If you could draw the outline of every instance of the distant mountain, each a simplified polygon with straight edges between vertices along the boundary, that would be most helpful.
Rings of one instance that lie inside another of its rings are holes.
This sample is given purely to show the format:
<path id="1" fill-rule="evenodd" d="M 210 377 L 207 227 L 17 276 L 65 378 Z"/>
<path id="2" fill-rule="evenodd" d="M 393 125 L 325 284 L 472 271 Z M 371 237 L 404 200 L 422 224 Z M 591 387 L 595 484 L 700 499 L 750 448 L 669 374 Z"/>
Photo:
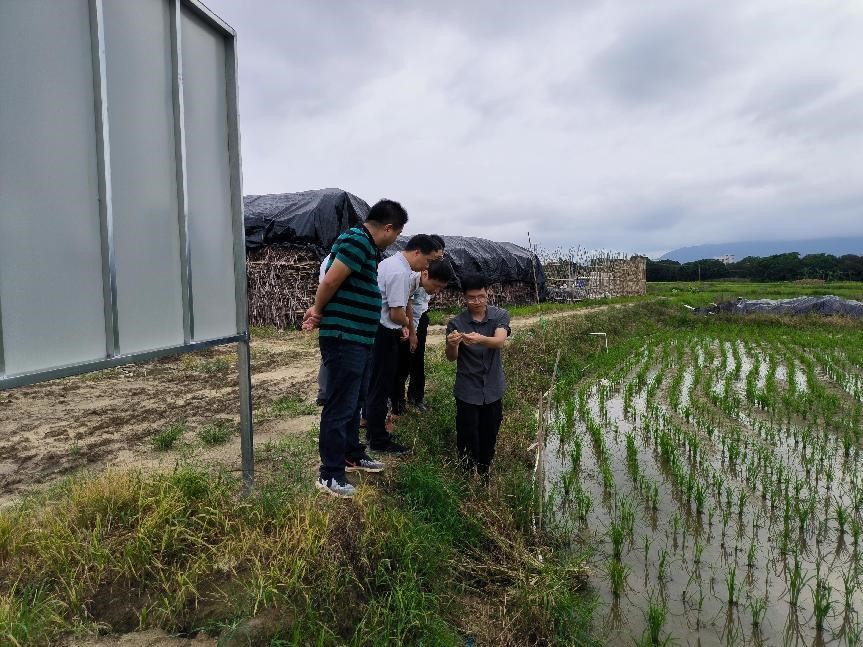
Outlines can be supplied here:
<path id="1" fill-rule="evenodd" d="M 659 260 L 674 260 L 682 263 L 709 258 L 716 258 L 731 255 L 736 262 L 748 256 L 761 257 L 790 252 L 798 252 L 802 255 L 824 253 L 839 256 L 846 254 L 863 255 L 863 236 L 850 237 L 815 239 L 791 241 L 765 241 L 733 242 L 717 244 L 708 244 L 678 248 L 663 255 Z"/>

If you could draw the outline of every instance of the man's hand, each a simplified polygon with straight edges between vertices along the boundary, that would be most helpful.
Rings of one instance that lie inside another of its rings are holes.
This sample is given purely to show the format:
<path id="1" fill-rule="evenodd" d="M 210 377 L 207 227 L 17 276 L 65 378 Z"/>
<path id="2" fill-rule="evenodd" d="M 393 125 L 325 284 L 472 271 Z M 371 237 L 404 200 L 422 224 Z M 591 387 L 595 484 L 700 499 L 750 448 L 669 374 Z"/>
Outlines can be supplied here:
<path id="1" fill-rule="evenodd" d="M 452 347 L 456 347 L 460 344 L 463 339 L 463 334 L 456 330 L 447 335 L 446 341 L 448 345 Z"/>
<path id="2" fill-rule="evenodd" d="M 416 333 L 411 329 L 408 340 L 410 353 L 414 353 L 418 346 L 418 337 Z"/>
<path id="3" fill-rule="evenodd" d="M 319 326 L 322 315 L 316 310 L 315 306 L 311 306 L 304 314 L 302 325 L 302 330 L 307 331 L 313 330 L 315 328 Z"/>
<path id="4" fill-rule="evenodd" d="M 408 340 L 410 335 L 410 328 L 404 325 L 401 329 L 401 336 L 400 341 L 404 342 Z"/>
<path id="5" fill-rule="evenodd" d="M 462 341 L 468 345 L 481 344 L 487 337 L 477 332 L 470 332 L 462 335 Z"/>

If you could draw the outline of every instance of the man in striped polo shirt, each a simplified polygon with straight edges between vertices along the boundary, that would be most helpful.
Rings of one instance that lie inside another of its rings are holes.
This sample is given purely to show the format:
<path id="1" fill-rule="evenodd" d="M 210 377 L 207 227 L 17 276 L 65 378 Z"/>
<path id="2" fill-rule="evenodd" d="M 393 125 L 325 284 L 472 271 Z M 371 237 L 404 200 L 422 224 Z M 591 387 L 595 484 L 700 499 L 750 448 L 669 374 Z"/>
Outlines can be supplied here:
<path id="1" fill-rule="evenodd" d="M 327 395 L 321 414 L 319 441 L 321 465 L 317 488 L 333 496 L 350 497 L 356 490 L 345 478 L 345 471 L 381 472 L 383 464 L 369 458 L 359 440 L 360 409 L 368 388 L 370 356 L 379 322 L 382 301 L 377 276 L 380 252 L 395 241 L 408 219 L 407 213 L 399 203 L 389 200 L 382 200 L 372 207 L 365 222 L 343 233 L 333 245 L 328 268 L 318 288 L 313 306 L 306 311 L 302 329 L 320 328 L 319 342 L 323 364 L 328 374 Z"/>

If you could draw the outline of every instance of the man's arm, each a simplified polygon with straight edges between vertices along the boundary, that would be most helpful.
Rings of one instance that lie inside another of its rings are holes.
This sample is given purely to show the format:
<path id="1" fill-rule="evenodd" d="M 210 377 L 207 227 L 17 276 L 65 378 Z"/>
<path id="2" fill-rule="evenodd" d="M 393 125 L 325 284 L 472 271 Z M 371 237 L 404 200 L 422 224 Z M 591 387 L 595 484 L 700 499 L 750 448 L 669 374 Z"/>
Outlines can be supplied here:
<path id="1" fill-rule="evenodd" d="M 418 340 L 416 328 L 416 323 L 413 314 L 413 302 L 412 299 L 408 301 L 406 314 L 407 314 L 408 323 L 407 330 L 407 340 L 409 344 L 409 349 L 411 353 L 415 351 L 418 345 Z"/>
<path id="2" fill-rule="evenodd" d="M 506 328 L 500 327 L 495 330 L 494 336 L 486 336 L 476 332 L 464 334 L 463 336 L 465 343 L 480 345 L 492 349 L 498 349 L 503 348 L 507 340 L 509 334 Z"/>
<path id="3" fill-rule="evenodd" d="M 409 324 L 409 319 L 404 307 L 396 307 L 394 308 L 389 308 L 389 314 L 390 318 L 393 322 L 402 326 L 403 327 L 407 327 Z"/>
<path id="4" fill-rule="evenodd" d="M 352 272 L 350 268 L 337 258 L 333 262 L 321 281 L 316 292 L 314 305 L 307 310 L 304 316 L 303 329 L 308 330 L 317 327 L 321 319 L 324 307 L 327 305 L 339 288 Z"/>

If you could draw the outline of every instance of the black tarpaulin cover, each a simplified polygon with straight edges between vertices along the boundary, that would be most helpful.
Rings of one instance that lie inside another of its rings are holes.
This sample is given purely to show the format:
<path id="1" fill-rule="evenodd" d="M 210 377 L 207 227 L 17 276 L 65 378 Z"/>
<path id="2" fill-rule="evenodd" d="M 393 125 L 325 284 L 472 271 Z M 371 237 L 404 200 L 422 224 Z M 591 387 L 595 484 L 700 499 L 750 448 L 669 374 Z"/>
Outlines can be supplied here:
<path id="1" fill-rule="evenodd" d="M 312 246 L 321 258 L 328 253 L 333 243 L 340 234 L 365 219 L 370 208 L 362 199 L 342 189 L 322 189 L 295 193 L 244 196 L 244 208 L 246 247 L 250 250 L 272 245 L 289 247 Z M 482 272 L 490 283 L 537 282 L 541 299 L 545 297 L 545 277 L 541 263 L 535 254 L 515 244 L 461 236 L 444 236 L 446 251 L 458 277 L 470 272 Z M 409 237 L 401 236 L 384 254 L 388 255 L 403 249 Z M 412 234 L 416 233 L 409 220 L 408 227 Z M 451 287 L 459 285 L 455 281 Z"/>
<path id="2" fill-rule="evenodd" d="M 265 246 L 282 244 L 297 245 L 308 244 L 328 251 L 339 235 L 365 218 L 370 208 L 368 204 L 353 194 L 340 189 L 322 189 L 294 193 L 255 195 L 248 195 L 243 197 L 246 244 L 247 249 L 255 249 Z"/>
<path id="3" fill-rule="evenodd" d="M 545 297 L 545 276 L 541 263 L 536 255 L 523 247 L 507 242 L 496 242 L 479 238 L 458 236 L 442 236 L 446 246 L 446 256 L 451 262 L 458 277 L 473 272 L 481 272 L 489 283 L 504 283 L 521 282 L 533 284 L 535 280 L 539 288 L 540 299 Z M 409 237 L 401 236 L 385 253 L 389 254 L 403 250 Z"/>

